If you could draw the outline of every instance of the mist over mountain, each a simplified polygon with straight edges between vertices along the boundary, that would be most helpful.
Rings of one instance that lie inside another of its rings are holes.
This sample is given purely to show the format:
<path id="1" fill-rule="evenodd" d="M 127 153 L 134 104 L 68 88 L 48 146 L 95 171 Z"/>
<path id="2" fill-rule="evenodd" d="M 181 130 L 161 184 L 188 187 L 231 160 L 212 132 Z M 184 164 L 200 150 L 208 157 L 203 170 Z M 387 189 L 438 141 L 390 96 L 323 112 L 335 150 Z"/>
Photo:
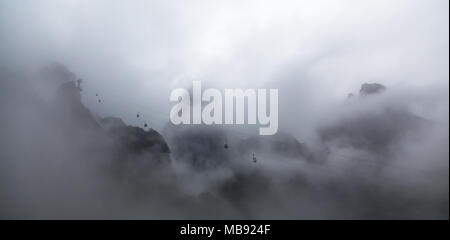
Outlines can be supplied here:
<path id="1" fill-rule="evenodd" d="M 46 69 L 44 81 L 38 76 L 27 76 L 2 70 L 1 79 L 2 112 L 0 125 L 2 130 L 1 159 L 1 218 L 251 218 L 308 218 L 369 219 L 378 218 L 448 218 L 448 164 L 448 134 L 439 130 L 448 126 L 418 117 L 406 110 L 381 103 L 373 105 L 364 98 L 341 99 L 347 104 L 341 117 L 317 129 L 317 138 L 309 142 L 301 142 L 290 134 L 281 132 L 273 136 L 244 135 L 216 126 L 176 126 L 168 123 L 163 135 L 148 127 L 128 126 L 118 117 L 100 117 L 85 107 L 81 100 L 82 84 L 77 87 L 76 75 L 60 64 Z M 54 90 L 49 98 L 40 97 L 38 93 L 45 85 Z M 356 114 L 344 114 L 350 108 L 359 108 Z M 376 99 L 383 95 L 376 94 L 370 97 Z"/>
<path id="2" fill-rule="evenodd" d="M 2 0 L 0 6 L 0 219 L 449 219 L 449 1 L 435 0 L 339 0 L 307 0 L 189 1 L 135 0 L 131 1 L 89 0 L 56 0 L 24 1 Z M 224 93 L 225 89 L 260 90 L 276 89 L 278 93 L 278 132 L 274 135 L 264 136 L 258 135 L 259 124 L 175 125 L 170 122 L 171 110 L 176 103 L 169 100 L 173 90 L 181 88 L 193 93 L 193 81 L 200 81 L 203 90 L 210 88 Z"/>

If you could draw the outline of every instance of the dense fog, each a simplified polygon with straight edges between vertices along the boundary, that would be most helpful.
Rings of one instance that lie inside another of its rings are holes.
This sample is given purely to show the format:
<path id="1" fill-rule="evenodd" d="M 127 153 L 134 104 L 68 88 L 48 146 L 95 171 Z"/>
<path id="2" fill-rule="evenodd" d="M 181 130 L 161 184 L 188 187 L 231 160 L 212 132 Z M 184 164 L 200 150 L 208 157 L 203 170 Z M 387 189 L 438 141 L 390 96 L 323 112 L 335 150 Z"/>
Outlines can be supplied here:
<path id="1" fill-rule="evenodd" d="M 449 219 L 449 74 L 448 1 L 343 1 L 338 4 L 333 1 L 194 1 L 189 4 L 183 1 L 69 1 L 1 1 L 0 6 L 0 184 L 0 218 L 5 219 L 231 219 Z M 258 136 L 258 125 L 173 125 L 169 119 L 170 108 L 176 103 L 169 101 L 170 92 L 176 88 L 191 89 L 193 80 L 200 80 L 205 88 L 279 89 L 279 130 L 272 136 Z"/>

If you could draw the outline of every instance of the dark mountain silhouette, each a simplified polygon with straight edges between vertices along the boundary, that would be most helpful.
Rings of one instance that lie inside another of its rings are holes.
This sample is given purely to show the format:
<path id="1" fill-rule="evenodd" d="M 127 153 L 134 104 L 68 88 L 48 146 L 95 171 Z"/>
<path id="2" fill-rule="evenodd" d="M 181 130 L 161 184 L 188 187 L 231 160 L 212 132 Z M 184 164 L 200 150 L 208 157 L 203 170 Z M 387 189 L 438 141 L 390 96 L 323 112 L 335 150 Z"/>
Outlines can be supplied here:
<path id="1" fill-rule="evenodd" d="M 81 100 L 81 89 L 76 82 L 76 76 L 61 64 L 54 64 L 43 70 L 45 76 L 52 79 L 51 88 L 55 82 L 58 86 L 48 100 L 41 99 L 34 91 L 32 80 L 17 80 L 18 76 L 11 73 L 7 76 L 2 78 L 2 85 L 6 91 L 3 97 L 9 101 L 15 103 L 14 108 L 8 107 L 2 108 L 2 119 L 6 123 L 1 126 L 6 127 L 16 119 L 22 120 L 25 115 L 21 113 L 26 111 L 26 117 L 30 119 L 30 125 L 24 125 L 22 131 L 29 131 L 28 141 L 23 141 L 19 144 L 34 145 L 38 142 L 42 145 L 41 148 L 46 149 L 46 154 L 51 155 L 56 159 L 61 157 L 76 158 L 94 162 L 102 161 L 113 170 L 114 174 L 120 173 L 121 177 L 136 177 L 137 170 L 139 177 L 148 174 L 157 169 L 170 167 L 170 150 L 165 140 L 159 133 L 152 129 L 146 130 L 138 127 L 128 126 L 119 118 L 108 117 L 98 120 L 83 104 Z M 66 142 L 68 147 L 66 156 L 59 155 L 58 150 L 53 141 Z M 36 138 L 40 136 L 48 136 L 52 141 Z M 49 84 L 44 78 L 44 85 Z M 32 154 L 33 158 L 38 156 Z M 72 161 L 82 161 L 76 159 Z"/>
<path id="2" fill-rule="evenodd" d="M 57 71 L 56 84 L 51 98 L 43 99 L 37 94 L 31 81 L 19 74 L 0 71 L 0 129 L 2 133 L 0 140 L 0 195 L 0 217 L 78 218 L 83 217 L 108 218 L 247 218 L 392 218 L 422 216 L 448 218 L 448 191 L 424 192 L 388 184 L 391 179 L 371 178 L 372 169 L 363 164 L 357 165 L 341 174 L 329 164 L 335 155 L 326 149 L 341 148 L 351 152 L 369 152 L 362 160 L 375 160 L 380 163 L 393 159 L 392 154 L 401 152 L 396 149 L 410 133 L 416 137 L 422 126 L 429 126 L 430 122 L 414 115 L 405 110 L 387 106 L 353 112 L 319 129 L 319 144 L 300 142 L 292 134 L 281 132 L 273 136 L 241 136 L 213 126 L 176 126 L 169 124 L 162 137 L 157 131 L 127 125 L 122 119 L 114 117 L 98 118 L 82 103 L 78 78 L 68 71 Z M 354 97 L 364 108 L 364 98 Z M 252 162 L 253 152 L 259 161 Z"/>
<path id="3" fill-rule="evenodd" d="M 384 85 L 377 83 L 363 83 L 360 90 L 360 95 L 363 96 L 378 94 L 383 92 L 387 89 L 386 88 Z"/>
<path id="4" fill-rule="evenodd" d="M 409 134 L 418 131 L 424 127 L 433 124 L 427 120 L 410 113 L 404 109 L 391 106 L 385 106 L 376 110 L 371 108 L 367 108 L 351 115 L 345 116 L 329 125 L 323 126 L 318 132 L 321 139 L 327 146 L 347 147 L 351 147 L 355 149 L 365 150 L 377 155 L 384 157 L 389 154 L 396 151 L 396 143 Z M 383 93 L 387 88 L 381 84 L 375 83 L 363 83 L 360 92 L 361 96 L 365 96 L 373 94 L 376 96 Z"/>
<path id="5" fill-rule="evenodd" d="M 235 151 L 233 148 L 226 149 L 224 146 L 227 138 L 225 132 L 217 128 L 206 126 L 176 126 L 169 124 L 164 131 L 165 135 L 168 139 L 174 159 L 182 161 L 188 165 L 194 170 L 200 171 L 207 170 L 211 170 L 229 165 L 233 158 Z"/>
<path id="6" fill-rule="evenodd" d="M 386 86 L 383 85 L 379 83 L 363 83 L 361 86 L 359 93 L 359 97 L 363 97 L 367 96 L 380 94 L 386 91 L 387 90 Z M 351 99 L 355 97 L 355 94 L 351 93 L 350 92 L 347 96 L 347 99 Z"/>
<path id="7" fill-rule="evenodd" d="M 92 129 L 97 129 L 101 126 L 94 118 L 89 110 L 82 104 L 80 90 L 73 81 L 69 81 L 61 84 L 57 90 L 54 98 L 52 103 L 55 110 L 55 114 L 62 116 L 67 120 L 82 127 Z"/>

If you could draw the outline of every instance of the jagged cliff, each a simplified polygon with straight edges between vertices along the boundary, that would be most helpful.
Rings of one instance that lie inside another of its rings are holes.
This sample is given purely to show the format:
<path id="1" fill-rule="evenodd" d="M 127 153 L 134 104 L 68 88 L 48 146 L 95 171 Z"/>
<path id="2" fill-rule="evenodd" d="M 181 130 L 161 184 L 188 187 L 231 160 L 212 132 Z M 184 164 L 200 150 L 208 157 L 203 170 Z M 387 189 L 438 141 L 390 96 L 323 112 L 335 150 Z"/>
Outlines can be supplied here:
<path id="1" fill-rule="evenodd" d="M 28 149 L 39 148 L 35 151 L 40 152 L 49 159 L 68 159 L 81 162 L 85 161 L 105 164 L 112 174 L 131 181 L 139 180 L 134 178 L 144 177 L 161 168 L 170 168 L 170 150 L 164 138 L 156 131 L 151 128 L 147 130 L 138 127 L 128 126 L 119 118 L 108 117 L 99 119 L 93 115 L 89 109 L 83 105 L 81 98 L 81 89 L 75 75 L 62 65 L 55 64 L 44 69 L 43 80 L 39 82 L 35 79 L 19 79 L 20 75 L 11 73 L 1 78 L 2 84 L 1 97 L 8 100 L 2 103 L 9 107 L 2 107 L 0 120 L 6 136 L 11 132 L 11 138 L 18 138 L 20 133 L 24 133 L 15 145 L 23 145 L 22 148 Z M 43 85 L 54 89 L 47 99 L 41 98 L 36 91 L 36 86 L 42 89 Z M 28 124 L 19 129 L 13 124 L 27 119 Z M 24 157 L 32 159 L 42 157 L 30 150 L 30 155 Z"/>

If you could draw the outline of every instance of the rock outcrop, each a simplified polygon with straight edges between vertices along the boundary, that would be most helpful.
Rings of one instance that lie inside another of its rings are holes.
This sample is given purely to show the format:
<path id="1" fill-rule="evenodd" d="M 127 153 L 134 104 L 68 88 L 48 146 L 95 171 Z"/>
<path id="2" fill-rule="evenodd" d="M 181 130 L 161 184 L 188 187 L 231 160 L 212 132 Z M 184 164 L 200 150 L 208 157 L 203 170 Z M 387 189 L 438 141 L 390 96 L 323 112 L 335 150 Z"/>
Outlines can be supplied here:
<path id="1" fill-rule="evenodd" d="M 378 83 L 365 83 L 361 85 L 360 94 L 361 96 L 365 96 L 369 95 L 378 94 L 384 92 L 386 89 L 387 88 L 383 85 Z"/>

